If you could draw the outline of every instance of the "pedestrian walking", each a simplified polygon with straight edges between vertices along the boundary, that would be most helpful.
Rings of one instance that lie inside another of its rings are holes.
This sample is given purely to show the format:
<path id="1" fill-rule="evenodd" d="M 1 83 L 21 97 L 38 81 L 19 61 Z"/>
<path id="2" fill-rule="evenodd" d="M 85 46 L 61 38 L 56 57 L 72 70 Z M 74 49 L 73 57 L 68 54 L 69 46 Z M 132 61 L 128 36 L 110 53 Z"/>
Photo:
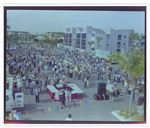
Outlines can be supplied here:
<path id="1" fill-rule="evenodd" d="M 65 107 L 65 91 L 63 89 L 62 96 L 62 100 L 61 98 L 62 106 L 61 108 L 62 110 L 64 105 Z"/>
<path id="2" fill-rule="evenodd" d="M 134 100 L 134 104 L 138 105 L 136 104 L 138 104 L 139 94 L 139 89 L 137 87 L 136 90 L 134 92 L 134 97 L 135 95 Z"/>
<path id="3" fill-rule="evenodd" d="M 73 116 L 70 114 L 67 116 L 69 117 L 64 120 L 67 121 L 72 121 L 71 117 Z"/>
<path id="4" fill-rule="evenodd" d="M 113 86 L 112 89 L 109 94 L 109 101 L 112 102 L 113 102 Z"/>
<path id="5" fill-rule="evenodd" d="M 36 87 L 35 92 L 35 102 L 38 103 L 39 103 L 39 95 L 40 93 L 38 87 Z"/>
<path id="6" fill-rule="evenodd" d="M 87 86 L 87 77 L 85 77 L 84 80 L 84 88 L 88 87 Z"/>
<path id="7" fill-rule="evenodd" d="M 65 91 L 65 95 L 66 103 L 70 102 L 69 101 L 68 98 L 69 100 L 69 92 L 67 88 Z"/>
<path id="8" fill-rule="evenodd" d="M 72 95 L 71 89 L 69 89 L 69 94 L 68 92 L 69 98 L 69 102 L 73 101 L 72 100 L 71 94 Z"/>

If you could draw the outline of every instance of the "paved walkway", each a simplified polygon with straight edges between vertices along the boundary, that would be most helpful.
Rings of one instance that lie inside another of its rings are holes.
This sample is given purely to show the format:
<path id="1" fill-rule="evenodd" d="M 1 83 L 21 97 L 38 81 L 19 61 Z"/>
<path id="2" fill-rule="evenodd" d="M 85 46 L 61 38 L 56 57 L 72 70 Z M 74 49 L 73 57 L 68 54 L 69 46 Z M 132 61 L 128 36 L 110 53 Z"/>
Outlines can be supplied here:
<path id="1" fill-rule="evenodd" d="M 65 111 L 61 108 L 61 103 L 55 102 L 54 101 L 50 99 L 50 96 L 46 94 L 46 88 L 40 95 L 40 103 L 35 103 L 35 97 L 34 95 L 30 95 L 30 91 L 28 88 L 25 92 L 24 98 L 25 98 L 24 104 L 24 108 L 20 108 L 16 111 L 21 112 L 22 116 L 25 120 L 44 120 L 49 121 L 47 120 L 54 121 L 64 121 L 68 116 L 68 114 L 72 114 L 72 119 L 75 121 L 120 121 L 120 119 L 119 119 L 112 114 L 112 111 L 117 111 L 119 107 L 120 108 L 125 108 L 129 107 L 129 100 L 130 96 L 129 95 L 125 95 L 117 97 L 114 98 L 114 102 L 112 103 L 107 100 L 95 101 L 93 97 L 97 92 L 97 84 L 101 81 L 95 80 L 90 80 L 90 86 L 85 89 L 82 80 L 77 80 L 77 78 L 74 80 L 68 77 L 69 83 L 75 83 L 80 89 L 84 91 L 82 95 L 83 99 L 74 99 L 70 104 L 70 110 L 68 104 L 66 104 Z M 51 71 L 49 69 L 48 74 L 52 79 L 52 76 Z M 122 87 L 121 83 L 117 84 L 117 88 L 121 88 Z M 50 115 L 48 108 L 50 107 L 51 109 L 51 113 Z M 76 104 L 76 108 L 74 108 L 74 101 Z M 82 101 L 82 107 L 79 102 L 79 101 Z M 57 110 L 56 105 L 59 109 L 59 113 Z M 44 115 L 41 110 L 42 108 L 44 111 Z M 28 116 L 26 115 L 26 111 L 28 111 Z M 117 68 L 116 64 L 113 68 Z M 35 116 L 34 110 L 36 110 L 36 114 Z M 6 118 L 9 118 L 8 113 Z M 87 100 L 88 104 L 84 101 Z M 104 79 L 104 82 L 106 82 L 106 79 Z M 91 98 L 92 100 L 89 99 Z"/>

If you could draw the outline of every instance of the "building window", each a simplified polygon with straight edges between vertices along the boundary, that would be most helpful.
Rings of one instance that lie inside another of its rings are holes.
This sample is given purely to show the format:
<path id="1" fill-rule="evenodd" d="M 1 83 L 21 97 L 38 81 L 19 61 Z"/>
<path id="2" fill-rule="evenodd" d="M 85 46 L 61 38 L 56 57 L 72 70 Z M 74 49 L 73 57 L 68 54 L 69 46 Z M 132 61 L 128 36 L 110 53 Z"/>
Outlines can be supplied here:
<path id="1" fill-rule="evenodd" d="M 92 34 L 92 37 L 95 37 L 95 34 Z"/>
<path id="2" fill-rule="evenodd" d="M 118 40 L 121 40 L 121 35 L 118 35 Z"/>
<path id="3" fill-rule="evenodd" d="M 69 45 L 70 46 L 71 46 L 70 42 Z"/>
<path id="4" fill-rule="evenodd" d="M 76 45 L 76 48 L 80 48 L 80 45 Z"/>
<path id="5" fill-rule="evenodd" d="M 92 48 L 92 51 L 94 51 L 94 48 Z"/>
<path id="6" fill-rule="evenodd" d="M 66 37 L 68 37 L 68 34 L 66 34 Z"/>
<path id="7" fill-rule="evenodd" d="M 123 37 L 126 38 L 126 36 Z"/>
<path id="8" fill-rule="evenodd" d="M 121 46 L 121 42 L 117 42 L 117 48 L 120 48 Z"/>
<path id="9" fill-rule="evenodd" d="M 85 49 L 85 46 L 81 46 L 81 49 Z"/>
<path id="10" fill-rule="evenodd" d="M 72 37 L 72 34 L 69 34 L 69 37 Z"/>
<path id="11" fill-rule="evenodd" d="M 77 38 L 80 38 L 80 34 L 77 34 Z"/>
<path id="12" fill-rule="evenodd" d="M 126 45 L 126 43 L 123 43 L 123 45 Z"/>
<path id="13" fill-rule="evenodd" d="M 76 42 L 78 44 L 80 44 L 80 39 L 77 39 Z"/>
<path id="14" fill-rule="evenodd" d="M 83 45 L 87 44 L 86 43 L 86 40 L 82 40 L 81 43 Z"/>
<path id="15" fill-rule="evenodd" d="M 82 34 L 82 38 L 86 38 L 86 34 Z"/>
<path id="16" fill-rule="evenodd" d="M 68 42 L 68 38 L 65 38 L 65 41 Z"/>
<path id="17" fill-rule="evenodd" d="M 122 52 L 122 49 L 117 49 L 118 52 Z"/>

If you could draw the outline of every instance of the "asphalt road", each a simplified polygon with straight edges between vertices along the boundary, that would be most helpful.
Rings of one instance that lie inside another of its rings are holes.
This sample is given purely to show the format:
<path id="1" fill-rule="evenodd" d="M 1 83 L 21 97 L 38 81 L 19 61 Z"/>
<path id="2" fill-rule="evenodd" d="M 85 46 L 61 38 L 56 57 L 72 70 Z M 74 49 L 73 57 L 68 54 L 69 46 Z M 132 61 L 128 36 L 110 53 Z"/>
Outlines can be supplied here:
<path id="1" fill-rule="evenodd" d="M 85 89 L 82 80 L 77 80 L 77 78 L 74 80 L 68 77 L 69 83 L 75 83 L 80 89 L 84 91 L 82 95 L 83 99 L 75 99 L 70 103 L 70 110 L 68 104 L 66 104 L 65 111 L 61 108 L 61 103 L 56 102 L 52 100 L 48 94 L 46 94 L 46 89 L 40 93 L 40 103 L 35 103 L 35 97 L 34 95 L 30 95 L 30 90 L 26 88 L 24 95 L 24 108 L 20 108 L 16 110 L 21 113 L 24 120 L 34 120 L 39 121 L 37 120 L 48 121 L 64 121 L 68 116 L 68 114 L 72 114 L 72 117 L 73 121 L 119 121 L 116 117 L 111 114 L 112 111 L 116 111 L 120 108 L 125 108 L 129 107 L 129 100 L 130 96 L 126 94 L 122 93 L 123 95 L 124 96 L 114 97 L 114 102 L 112 103 L 108 101 L 110 100 L 104 100 L 98 101 L 94 100 L 94 96 L 97 92 L 97 86 L 100 81 L 96 80 L 90 80 L 89 84 L 91 85 Z M 121 83 L 120 83 L 116 85 L 119 90 L 122 86 Z M 48 71 L 48 76 L 52 77 L 51 70 Z M 112 68 L 114 69 L 118 68 L 118 65 L 113 65 Z M 6 119 L 9 119 L 8 113 L 6 113 Z M 48 109 L 50 106 L 51 110 L 51 115 Z M 76 104 L 76 108 L 74 108 L 74 101 Z M 105 80 L 103 81 L 107 83 L 107 79 L 103 79 Z M 81 106 L 79 101 L 82 101 L 82 106 Z M 59 113 L 57 110 L 57 105 L 59 109 Z M 45 113 L 43 113 L 41 109 L 43 109 Z M 27 117 L 26 111 L 28 111 L 28 115 Z M 88 104 L 84 101 L 87 100 Z M 36 110 L 36 114 L 35 116 L 35 111 L 33 110 Z M 109 82 L 112 83 L 112 80 Z M 95 77 L 97 76 L 95 73 Z M 28 83 L 27 81 L 27 85 L 28 87 Z"/>

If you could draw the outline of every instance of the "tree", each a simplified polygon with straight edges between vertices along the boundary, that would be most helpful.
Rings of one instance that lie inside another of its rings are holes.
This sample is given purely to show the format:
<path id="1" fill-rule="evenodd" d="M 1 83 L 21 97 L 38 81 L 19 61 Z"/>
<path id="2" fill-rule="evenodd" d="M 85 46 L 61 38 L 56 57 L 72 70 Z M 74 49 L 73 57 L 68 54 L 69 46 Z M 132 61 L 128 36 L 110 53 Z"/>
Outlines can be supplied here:
<path id="1" fill-rule="evenodd" d="M 93 44 L 95 43 L 92 41 L 87 43 L 90 45 L 90 52 L 91 50 L 92 43 Z"/>
<path id="2" fill-rule="evenodd" d="M 98 44 L 98 48 L 99 46 L 99 44 L 102 39 L 103 41 L 103 37 L 96 37 L 97 42 Z"/>
<path id="3" fill-rule="evenodd" d="M 110 57 L 109 60 L 110 63 L 113 59 L 117 59 L 118 60 L 120 65 L 124 70 L 126 72 L 129 74 L 130 74 L 130 80 L 132 85 L 135 85 L 138 78 L 142 76 L 144 74 L 145 68 L 145 63 L 144 50 L 139 50 L 138 45 L 132 45 L 132 49 L 129 53 L 128 51 L 127 54 L 123 55 L 122 53 L 118 52 L 113 53 Z M 131 92 L 129 106 L 129 116 L 130 118 L 132 113 L 132 109 L 133 93 L 133 89 L 132 87 Z"/>
<path id="4" fill-rule="evenodd" d="M 51 35 L 52 39 L 54 37 L 54 33 L 52 33 Z"/>
<path id="5" fill-rule="evenodd" d="M 58 38 L 55 38 L 54 41 L 55 46 L 57 47 L 58 42 Z"/>
<path id="6" fill-rule="evenodd" d="M 8 49 L 9 51 L 11 40 L 12 42 L 12 37 L 13 39 L 12 35 L 7 34 L 6 40 L 7 42 Z"/>
<path id="7" fill-rule="evenodd" d="M 76 38 L 73 39 L 75 43 L 74 44 L 74 50 L 76 47 Z"/>
<path id="8" fill-rule="evenodd" d="M 139 44 L 141 42 L 139 34 L 134 32 L 134 30 L 132 28 L 131 34 L 130 34 L 128 39 L 127 52 L 128 50 L 128 46 L 130 41 L 131 43 L 135 40 L 138 41 Z"/>
<path id="9" fill-rule="evenodd" d="M 9 30 L 10 28 L 10 27 L 7 23 L 6 29 Z M 8 20 L 7 21 L 8 23 Z"/>
<path id="10" fill-rule="evenodd" d="M 17 42 L 21 39 L 18 34 L 14 34 L 13 36 L 12 34 L 12 39 L 13 43 L 19 43 Z"/>

